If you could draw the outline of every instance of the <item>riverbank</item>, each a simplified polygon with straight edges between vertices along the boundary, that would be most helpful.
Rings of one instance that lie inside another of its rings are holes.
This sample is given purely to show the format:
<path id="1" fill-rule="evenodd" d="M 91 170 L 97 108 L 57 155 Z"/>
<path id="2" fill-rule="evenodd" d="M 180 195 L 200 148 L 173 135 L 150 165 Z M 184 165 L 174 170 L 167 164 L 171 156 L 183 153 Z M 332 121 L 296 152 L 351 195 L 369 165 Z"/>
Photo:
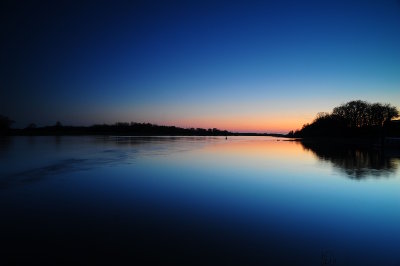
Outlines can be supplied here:
<path id="1" fill-rule="evenodd" d="M 315 137 L 311 138 L 296 138 L 287 141 L 298 141 L 304 143 L 318 143 L 326 145 L 338 145 L 353 146 L 367 148 L 382 148 L 386 147 L 395 148 L 400 148 L 400 137 L 392 137 L 380 138 L 376 137 L 372 138 L 362 137 L 337 138 L 334 137 Z"/>

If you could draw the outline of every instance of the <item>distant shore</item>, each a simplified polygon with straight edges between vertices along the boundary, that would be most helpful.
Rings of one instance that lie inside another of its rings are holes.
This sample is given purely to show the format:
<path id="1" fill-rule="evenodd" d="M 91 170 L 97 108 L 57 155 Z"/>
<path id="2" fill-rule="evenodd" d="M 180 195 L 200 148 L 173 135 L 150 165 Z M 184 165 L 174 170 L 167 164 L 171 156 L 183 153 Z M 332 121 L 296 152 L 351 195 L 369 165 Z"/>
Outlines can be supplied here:
<path id="1" fill-rule="evenodd" d="M 286 134 L 266 133 L 244 133 L 230 132 L 226 134 L 211 133 L 199 134 L 171 134 L 159 133 L 145 134 L 141 134 L 134 132 L 126 132 L 128 133 L 120 132 L 111 132 L 113 131 L 105 132 L 79 131 L 67 132 L 33 132 L 35 133 L 29 132 L 29 133 L 22 130 L 14 130 L 8 133 L 0 135 L 0 136 L 10 136 L 8 137 L 17 136 L 128 136 L 137 137 L 167 136 L 206 136 L 204 137 L 211 136 L 268 136 L 273 137 L 290 138 Z"/>
<path id="2" fill-rule="evenodd" d="M 202 128 L 183 128 L 172 126 L 162 126 L 146 123 L 117 123 L 112 125 L 108 125 L 78 126 L 62 126 L 60 122 L 53 126 L 40 127 L 32 126 L 22 129 L 17 129 L 11 128 L 6 131 L 3 131 L 0 135 L 13 136 L 55 136 L 92 135 L 114 135 L 119 136 L 123 135 L 128 136 L 264 136 L 285 137 L 288 136 L 284 134 L 268 133 L 244 133 L 232 132 L 215 128 L 204 129 Z"/>

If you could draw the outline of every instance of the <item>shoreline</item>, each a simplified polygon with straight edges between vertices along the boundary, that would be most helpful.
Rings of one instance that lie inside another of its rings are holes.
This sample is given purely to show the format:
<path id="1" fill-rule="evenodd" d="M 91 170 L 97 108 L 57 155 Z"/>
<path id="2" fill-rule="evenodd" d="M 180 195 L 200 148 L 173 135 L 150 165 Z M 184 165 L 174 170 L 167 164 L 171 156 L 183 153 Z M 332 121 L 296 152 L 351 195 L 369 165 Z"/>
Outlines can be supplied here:
<path id="1" fill-rule="evenodd" d="M 352 146 L 364 148 L 383 148 L 387 147 L 394 148 L 400 148 L 400 137 L 385 137 L 383 138 L 379 137 L 311 137 L 307 138 L 298 138 L 291 140 L 287 141 L 296 141 L 304 143 L 316 143 L 328 146 L 338 145 L 347 146 Z"/>

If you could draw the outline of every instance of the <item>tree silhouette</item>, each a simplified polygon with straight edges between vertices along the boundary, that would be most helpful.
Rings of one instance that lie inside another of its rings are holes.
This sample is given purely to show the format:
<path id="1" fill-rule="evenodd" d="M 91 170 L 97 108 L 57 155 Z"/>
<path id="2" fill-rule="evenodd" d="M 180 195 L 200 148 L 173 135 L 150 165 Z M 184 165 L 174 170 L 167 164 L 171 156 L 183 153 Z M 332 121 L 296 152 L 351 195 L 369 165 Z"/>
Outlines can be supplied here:
<path id="1" fill-rule="evenodd" d="M 357 128 L 368 126 L 383 126 L 385 122 L 387 122 L 394 118 L 399 116 L 399 113 L 397 109 L 389 104 L 385 104 L 377 103 L 371 104 L 364 101 L 359 100 L 355 101 L 351 101 L 347 103 L 333 109 L 332 115 L 336 115 L 346 121 L 349 127 Z"/>
<path id="2" fill-rule="evenodd" d="M 37 127 L 38 126 L 34 123 L 30 123 L 26 128 L 27 129 L 36 129 Z"/>
<path id="3" fill-rule="evenodd" d="M 4 132 L 9 130 L 11 126 L 14 122 L 14 121 L 5 116 L 1 115 L 0 116 L 0 132 Z"/>
<path id="4" fill-rule="evenodd" d="M 374 103 L 372 104 L 365 101 L 357 100 L 355 101 L 351 101 L 334 108 L 332 113 L 318 113 L 312 124 L 305 124 L 300 131 L 290 132 L 288 136 L 295 137 L 309 137 L 332 136 L 384 136 L 385 133 L 383 133 L 390 123 L 392 119 L 399 116 L 399 112 L 395 107 L 388 104 Z"/>

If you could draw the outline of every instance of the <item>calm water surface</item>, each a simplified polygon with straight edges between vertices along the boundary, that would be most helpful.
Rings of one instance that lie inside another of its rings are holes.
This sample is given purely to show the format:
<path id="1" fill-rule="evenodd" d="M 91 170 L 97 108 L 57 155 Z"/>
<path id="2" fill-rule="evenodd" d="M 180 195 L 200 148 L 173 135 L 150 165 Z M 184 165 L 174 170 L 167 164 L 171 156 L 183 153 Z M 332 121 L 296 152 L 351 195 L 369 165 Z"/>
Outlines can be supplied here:
<path id="1" fill-rule="evenodd" d="M 0 264 L 80 264 L 94 263 L 117 264 L 124 262 L 145 264 L 256 265 L 400 265 L 400 151 L 363 150 L 352 148 L 286 141 L 269 137 L 200 137 L 13 137 L 0 140 Z"/>

